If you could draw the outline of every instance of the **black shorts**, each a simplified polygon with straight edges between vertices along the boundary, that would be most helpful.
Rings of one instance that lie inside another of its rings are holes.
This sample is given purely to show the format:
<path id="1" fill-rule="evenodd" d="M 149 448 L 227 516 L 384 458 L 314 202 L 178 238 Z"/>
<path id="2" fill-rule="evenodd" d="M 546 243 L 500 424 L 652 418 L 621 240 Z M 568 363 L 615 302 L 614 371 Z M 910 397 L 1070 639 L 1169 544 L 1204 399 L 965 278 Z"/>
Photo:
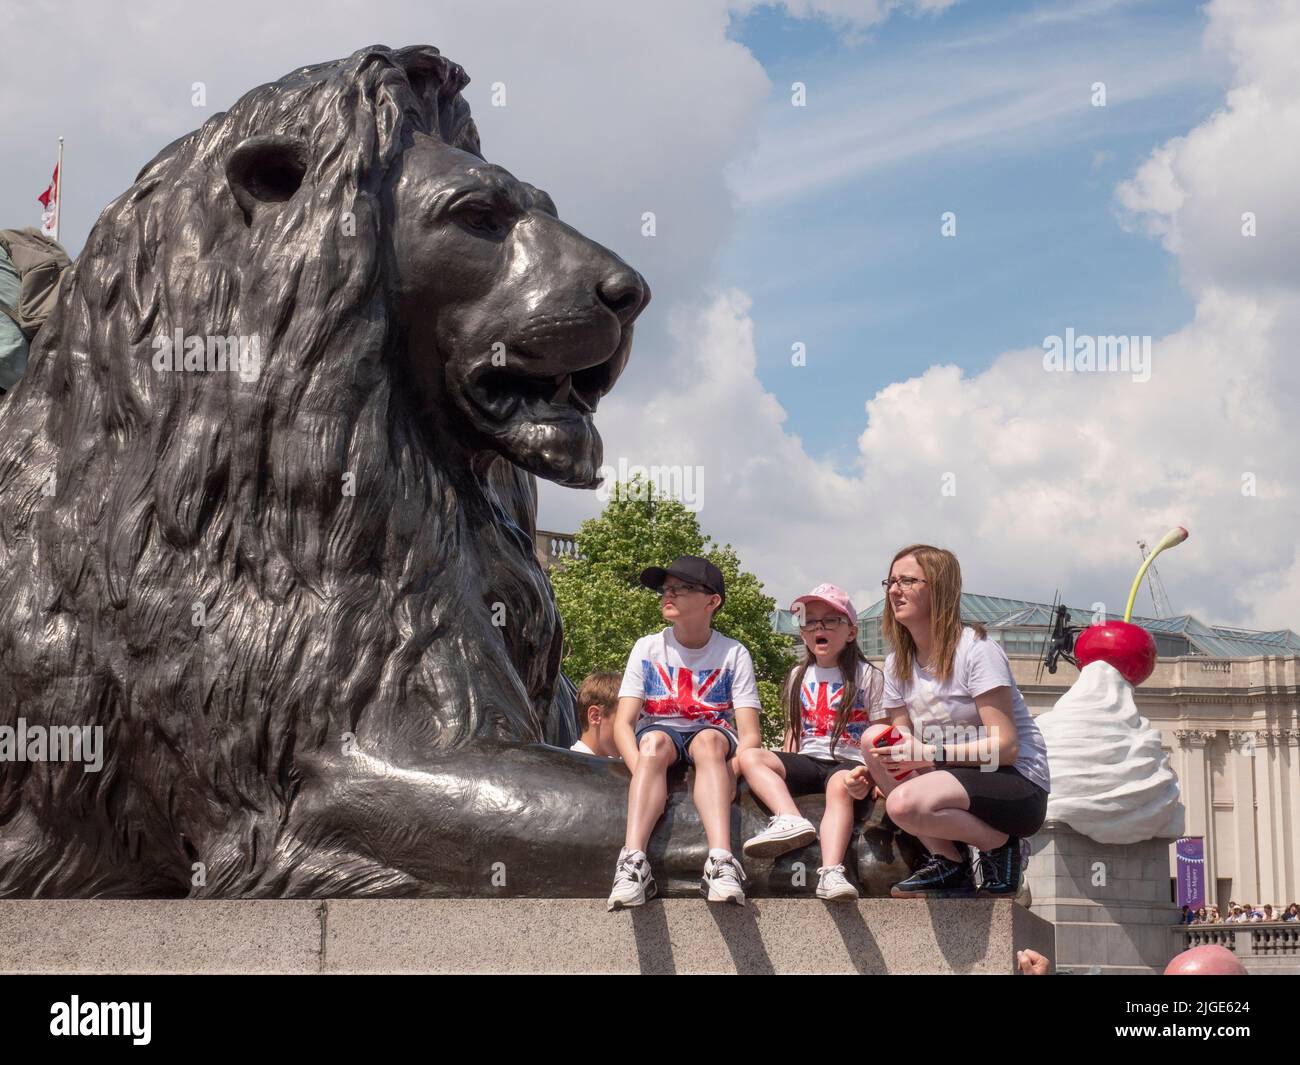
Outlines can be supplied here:
<path id="1" fill-rule="evenodd" d="M 826 789 L 826 783 L 834 772 L 838 772 L 843 769 L 852 769 L 855 763 L 835 762 L 827 762 L 802 754 L 791 754 L 786 750 L 775 750 L 771 753 L 781 760 L 781 769 L 785 769 L 785 784 L 791 796 L 804 795 L 821 795 Z"/>
<path id="2" fill-rule="evenodd" d="M 849 770 L 855 767 L 858 763 L 839 761 L 828 761 L 813 758 L 804 754 L 775 751 L 776 756 L 781 760 L 784 769 L 787 788 L 792 797 L 810 794 L 824 794 L 829 778 L 838 770 Z"/>
<path id="3" fill-rule="evenodd" d="M 1004 766 L 992 772 L 973 766 L 943 766 L 942 770 L 953 774 L 969 796 L 969 812 L 996 830 L 1021 838 L 1033 835 L 1044 823 L 1048 797 L 1046 790 L 1021 775 L 1014 767 Z"/>

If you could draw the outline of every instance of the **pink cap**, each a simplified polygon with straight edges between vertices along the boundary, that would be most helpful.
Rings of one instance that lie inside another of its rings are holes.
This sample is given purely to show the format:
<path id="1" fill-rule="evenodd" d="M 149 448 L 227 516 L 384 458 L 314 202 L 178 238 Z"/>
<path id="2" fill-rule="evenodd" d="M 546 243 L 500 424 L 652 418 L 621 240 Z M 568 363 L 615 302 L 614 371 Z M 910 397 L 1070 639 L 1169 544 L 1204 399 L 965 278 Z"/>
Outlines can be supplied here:
<path id="1" fill-rule="evenodd" d="M 857 624 L 857 615 L 847 594 L 840 588 L 832 584 L 824 583 L 816 587 L 810 593 L 800 596 L 792 603 L 790 608 L 792 612 L 797 610 L 800 604 L 812 601 L 819 601 L 825 603 L 848 617 L 852 624 Z"/>

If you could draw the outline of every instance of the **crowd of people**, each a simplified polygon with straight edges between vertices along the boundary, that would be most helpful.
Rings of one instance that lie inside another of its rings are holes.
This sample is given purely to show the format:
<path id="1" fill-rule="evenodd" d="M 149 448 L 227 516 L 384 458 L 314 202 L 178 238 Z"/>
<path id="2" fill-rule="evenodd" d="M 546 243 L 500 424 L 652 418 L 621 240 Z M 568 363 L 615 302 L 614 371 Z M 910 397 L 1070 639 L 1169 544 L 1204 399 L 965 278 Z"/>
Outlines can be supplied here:
<path id="1" fill-rule="evenodd" d="M 746 875 L 731 846 L 731 806 L 739 776 L 771 814 L 767 826 L 742 844 L 745 857 L 774 858 L 818 841 L 821 853 L 816 896 L 846 902 L 860 896 L 844 863 L 858 806 L 873 794 L 884 799 L 890 821 L 922 842 L 928 855 L 891 893 L 902 898 L 979 894 L 1013 896 L 1019 891 L 1026 839 L 1043 824 L 1050 784 L 1045 746 L 998 643 L 960 617 L 961 572 L 955 555 L 922 543 L 897 552 L 885 581 L 884 631 L 892 649 L 882 670 L 868 661 L 857 643 L 857 614 L 844 590 L 823 583 L 793 603 L 806 653 L 785 678 L 781 702 L 786 727 L 781 750 L 763 748 L 759 698 L 752 659 L 744 646 L 711 627 L 726 595 L 722 573 L 707 560 L 689 555 L 642 572 L 641 583 L 659 594 L 666 628 L 640 638 L 631 650 L 624 673 L 593 674 L 582 684 L 577 705 L 582 736 L 573 750 L 596 757 L 620 757 L 631 771 L 625 844 L 617 861 L 609 909 L 641 905 L 657 891 L 645 848 L 666 807 L 668 774 L 695 768 L 693 799 L 710 846 L 700 885 L 708 901 L 744 904 Z M 816 826 L 801 813 L 796 799 L 809 794 L 824 795 L 824 815 Z"/>
<path id="2" fill-rule="evenodd" d="M 1201 906 L 1194 909 L 1189 906 L 1183 906 L 1181 923 L 1189 925 L 1214 924 L 1300 922 L 1300 904 L 1293 902 L 1280 911 L 1270 904 L 1259 906 L 1229 901 L 1226 915 L 1221 914 L 1218 905 Z"/>

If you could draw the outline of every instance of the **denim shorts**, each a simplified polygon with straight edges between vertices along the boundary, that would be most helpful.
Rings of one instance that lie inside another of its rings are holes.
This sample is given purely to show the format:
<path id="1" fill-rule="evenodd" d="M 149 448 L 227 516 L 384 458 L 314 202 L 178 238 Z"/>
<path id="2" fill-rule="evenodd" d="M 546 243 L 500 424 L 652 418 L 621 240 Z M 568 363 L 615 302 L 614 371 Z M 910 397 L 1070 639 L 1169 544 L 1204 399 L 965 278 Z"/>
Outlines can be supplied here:
<path id="1" fill-rule="evenodd" d="M 728 758 L 734 756 L 738 747 L 738 742 L 734 733 L 727 729 L 712 725 L 708 725 L 692 730 L 682 730 L 674 726 L 652 721 L 636 728 L 635 734 L 638 744 L 642 736 L 648 732 L 657 731 L 667 734 L 673 741 L 677 755 L 673 765 L 678 765 L 684 761 L 688 765 L 695 765 L 689 753 L 689 746 L 697 736 L 706 731 L 717 731 L 727 737 L 729 743 Z"/>

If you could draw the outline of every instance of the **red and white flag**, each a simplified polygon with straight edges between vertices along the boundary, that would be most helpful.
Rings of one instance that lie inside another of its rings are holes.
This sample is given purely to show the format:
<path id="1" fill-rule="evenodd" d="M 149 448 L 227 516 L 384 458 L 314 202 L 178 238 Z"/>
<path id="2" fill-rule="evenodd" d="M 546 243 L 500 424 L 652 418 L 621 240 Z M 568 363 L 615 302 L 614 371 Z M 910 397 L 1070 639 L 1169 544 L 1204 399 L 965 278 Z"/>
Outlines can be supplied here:
<path id="1" fill-rule="evenodd" d="M 42 232 L 47 236 L 57 238 L 60 188 L 59 164 L 56 164 L 51 182 L 47 188 L 37 199 L 43 204 L 42 223 Z"/>

